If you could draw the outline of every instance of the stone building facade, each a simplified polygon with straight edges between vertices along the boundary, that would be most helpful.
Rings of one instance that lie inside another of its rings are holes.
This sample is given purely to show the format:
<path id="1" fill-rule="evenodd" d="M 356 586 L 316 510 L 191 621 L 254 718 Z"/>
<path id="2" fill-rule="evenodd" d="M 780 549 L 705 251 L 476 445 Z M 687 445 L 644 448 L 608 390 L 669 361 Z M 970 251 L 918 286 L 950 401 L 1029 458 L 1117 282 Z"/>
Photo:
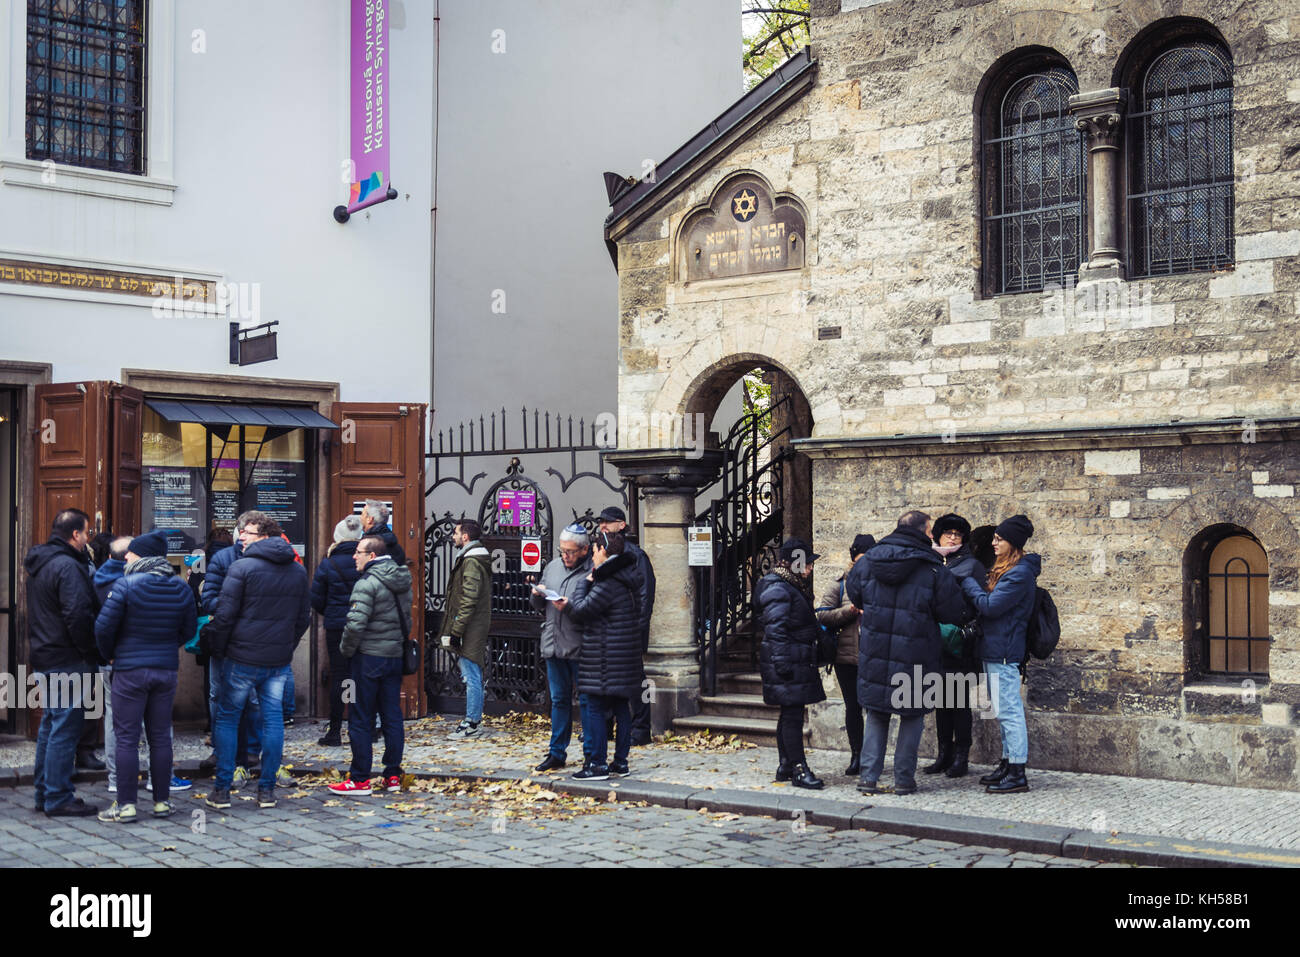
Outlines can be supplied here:
<path id="1" fill-rule="evenodd" d="M 614 189 L 606 233 L 620 273 L 620 414 L 704 412 L 735 376 L 759 364 L 788 375 L 807 399 L 813 425 L 796 447 L 810 458 L 817 592 L 837 573 L 854 532 L 887 533 L 905 508 L 961 512 L 977 527 L 1023 511 L 1038 529 L 1031 541 L 1061 614 L 1063 637 L 1053 657 L 1029 666 L 1030 765 L 1300 790 L 1300 553 L 1297 549 L 1300 372 L 1295 345 L 1300 299 L 1300 11 L 1284 0 L 981 2 L 813 0 L 812 47 L 659 167 L 657 180 Z M 680 525 L 689 518 L 685 487 L 707 480 L 707 465 L 651 450 L 619 454 L 647 491 L 646 536 L 659 568 L 681 567 L 682 601 L 657 604 L 651 660 L 676 714 L 691 710 L 690 586 Z M 996 722 L 976 721 L 980 757 L 997 759 Z"/>

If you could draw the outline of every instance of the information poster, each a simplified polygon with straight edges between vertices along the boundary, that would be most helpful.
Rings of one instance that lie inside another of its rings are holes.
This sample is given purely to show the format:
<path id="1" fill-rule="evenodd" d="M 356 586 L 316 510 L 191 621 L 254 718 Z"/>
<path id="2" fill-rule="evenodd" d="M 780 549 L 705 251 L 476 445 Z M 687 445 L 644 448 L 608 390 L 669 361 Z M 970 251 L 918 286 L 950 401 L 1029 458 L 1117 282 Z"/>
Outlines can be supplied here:
<path id="1" fill-rule="evenodd" d="M 251 480 L 245 490 L 244 504 L 246 509 L 260 510 L 278 522 L 299 555 L 305 554 L 307 533 L 307 475 L 305 462 L 260 462 L 253 470 Z"/>
<path id="2" fill-rule="evenodd" d="M 206 491 L 203 468 L 156 466 L 145 466 L 144 473 L 142 508 L 144 528 L 164 530 L 167 534 L 168 554 L 186 554 L 206 541 L 207 524 L 206 515 Z"/>
<path id="3" fill-rule="evenodd" d="M 497 523 L 499 527 L 533 527 L 536 505 L 536 490 L 514 490 L 502 489 L 497 491 Z"/>
<path id="4" fill-rule="evenodd" d="M 211 491 L 212 522 L 215 527 L 222 529 L 233 530 L 238 516 L 241 510 L 238 491 L 232 490 L 215 490 Z"/>

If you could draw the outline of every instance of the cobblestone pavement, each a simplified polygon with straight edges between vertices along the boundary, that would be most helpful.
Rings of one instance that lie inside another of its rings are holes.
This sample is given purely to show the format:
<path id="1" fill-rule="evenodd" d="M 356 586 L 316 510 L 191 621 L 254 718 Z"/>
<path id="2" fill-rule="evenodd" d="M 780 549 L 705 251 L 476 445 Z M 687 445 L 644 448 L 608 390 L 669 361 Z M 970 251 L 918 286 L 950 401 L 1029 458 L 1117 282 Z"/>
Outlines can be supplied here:
<path id="1" fill-rule="evenodd" d="M 1283 849 L 1300 849 L 1300 793 L 1036 769 L 1029 767 L 1030 793 L 1005 796 L 987 795 L 975 779 L 988 768 L 979 767 L 963 780 L 917 774 L 920 792 L 906 797 L 883 795 L 870 798 L 871 805 L 935 811 L 1086 829 L 1246 844 Z M 430 718 L 406 723 L 406 771 L 530 771 L 545 754 L 550 729 L 545 717 L 515 715 L 505 719 L 487 717 L 480 738 L 451 742 L 447 737 L 458 718 Z M 657 743 L 631 751 L 634 780 L 779 793 L 790 786 L 772 782 L 776 750 L 762 747 L 728 751 L 682 750 L 669 744 Z M 346 744 L 338 749 L 316 746 L 324 725 L 301 719 L 286 731 L 285 763 L 311 761 L 347 770 L 351 751 Z M 811 750 L 809 764 L 828 784 L 816 797 L 867 803 L 842 771 L 850 759 L 846 752 Z M 26 742 L 0 747 L 0 764 L 31 771 L 33 744 Z M 198 733 L 176 733 L 178 760 L 203 758 L 209 751 Z M 101 783 L 78 784 L 78 791 L 92 801 L 107 798 Z M 576 734 L 568 753 L 580 763 L 580 738 Z M 887 760 L 883 783 L 891 780 L 891 765 Z M 560 775 L 577 770 L 573 762 Z"/>
<path id="2" fill-rule="evenodd" d="M 335 800 L 323 786 L 283 794 L 275 809 L 258 809 L 249 794 L 235 794 L 235 807 L 223 812 L 203 808 L 201 787 L 197 788 L 178 797 L 176 814 L 170 819 L 145 818 L 131 825 L 101 823 L 95 819 L 49 819 L 32 811 L 32 788 L 0 789 L 0 868 L 31 866 L 260 866 L 598 866 L 671 867 L 699 866 L 1068 867 L 1115 867 L 1124 866 L 863 831 L 839 831 L 774 819 L 621 804 L 600 804 L 582 808 L 567 820 L 530 821 L 486 816 L 484 801 L 427 794 L 419 817 L 390 806 L 411 799 L 409 794 Z"/>

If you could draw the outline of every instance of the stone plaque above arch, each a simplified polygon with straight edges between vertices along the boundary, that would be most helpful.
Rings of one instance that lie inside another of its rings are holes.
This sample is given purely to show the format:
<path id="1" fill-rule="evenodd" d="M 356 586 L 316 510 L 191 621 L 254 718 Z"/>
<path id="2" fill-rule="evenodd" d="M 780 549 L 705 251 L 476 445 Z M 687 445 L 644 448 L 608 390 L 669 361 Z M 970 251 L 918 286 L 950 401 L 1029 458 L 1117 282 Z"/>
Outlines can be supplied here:
<path id="1" fill-rule="evenodd" d="M 804 211 L 798 200 L 787 194 L 773 193 L 761 177 L 753 174 L 743 174 L 726 179 L 714 192 L 708 205 L 687 215 L 678 236 L 678 280 L 685 282 L 759 274 L 802 268 L 804 264 L 806 235 Z"/>

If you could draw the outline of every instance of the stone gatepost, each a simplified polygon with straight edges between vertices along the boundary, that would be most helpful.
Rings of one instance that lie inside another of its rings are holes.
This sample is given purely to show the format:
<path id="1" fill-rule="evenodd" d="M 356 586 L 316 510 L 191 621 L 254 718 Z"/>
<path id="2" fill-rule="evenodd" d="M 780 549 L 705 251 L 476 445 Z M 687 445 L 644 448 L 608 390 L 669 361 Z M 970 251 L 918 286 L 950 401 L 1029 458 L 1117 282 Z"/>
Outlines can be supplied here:
<path id="1" fill-rule="evenodd" d="M 613 452 L 605 457 L 619 468 L 622 478 L 632 480 L 644 500 L 642 545 L 653 564 L 656 578 L 656 595 L 650 627 L 649 649 L 645 657 L 645 669 L 652 694 L 651 719 L 655 734 L 670 728 L 673 718 L 699 714 L 700 668 L 694 625 L 695 577 L 688 564 L 687 529 L 692 523 L 697 491 L 717 476 L 725 454 L 718 449 L 654 449 Z"/>

